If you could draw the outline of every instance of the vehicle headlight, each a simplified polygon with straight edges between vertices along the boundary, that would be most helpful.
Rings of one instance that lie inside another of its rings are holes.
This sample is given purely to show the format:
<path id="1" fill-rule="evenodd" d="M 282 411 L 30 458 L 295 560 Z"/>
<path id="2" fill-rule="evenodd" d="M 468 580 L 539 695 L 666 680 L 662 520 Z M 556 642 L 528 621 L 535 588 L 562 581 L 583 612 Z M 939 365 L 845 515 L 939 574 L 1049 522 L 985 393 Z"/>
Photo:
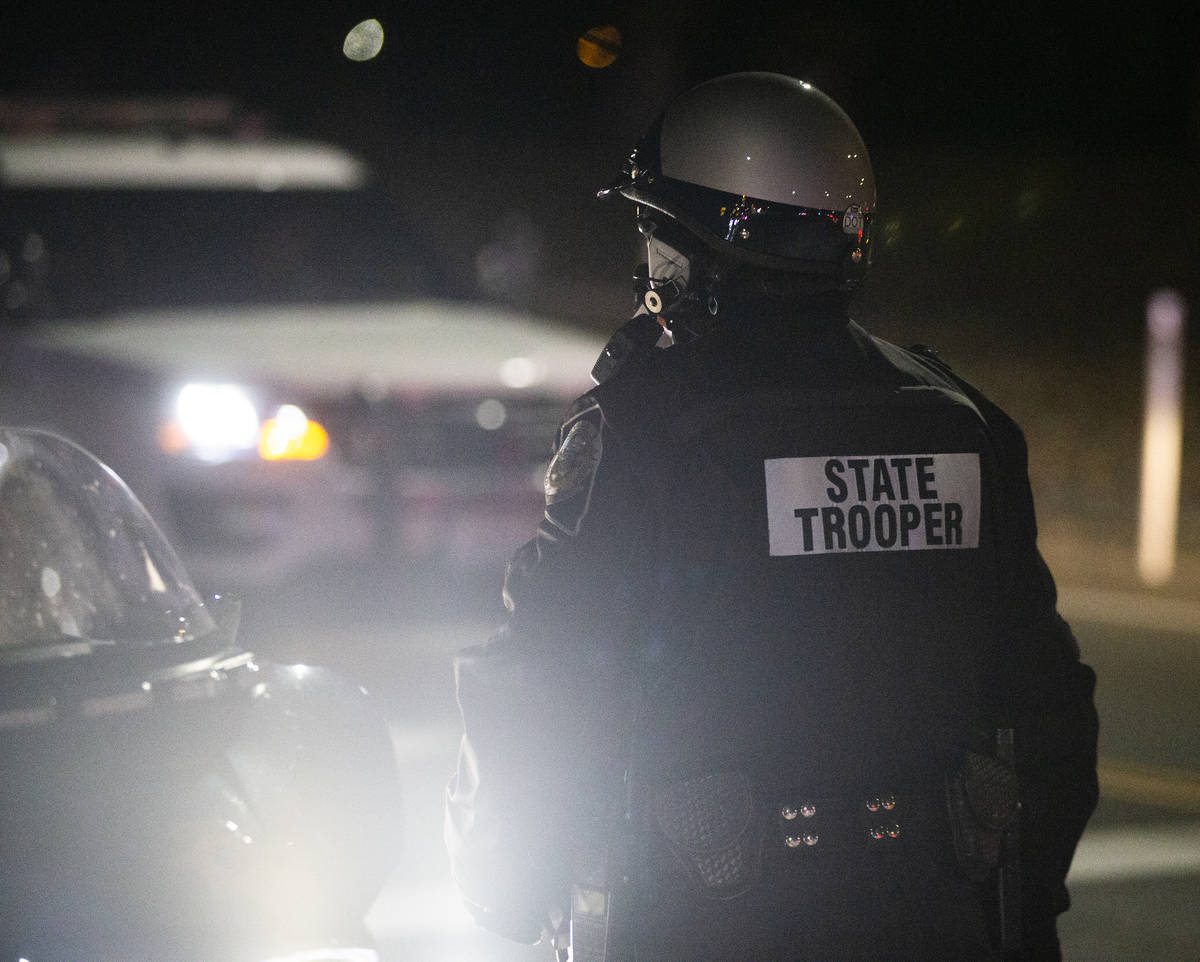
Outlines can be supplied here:
<path id="1" fill-rule="evenodd" d="M 255 448 L 260 430 L 260 421 L 253 401 L 246 390 L 235 384 L 191 383 L 181 388 L 175 402 L 175 421 L 182 446 L 201 459 L 214 461 L 223 460 Z"/>
<path id="2" fill-rule="evenodd" d="M 190 455 L 204 461 L 217 462 L 240 457 L 259 457 L 265 460 L 315 460 L 324 456 L 329 446 L 328 433 L 322 425 L 309 419 L 300 408 L 292 404 L 281 405 L 272 417 L 262 419 L 249 392 L 239 385 L 227 383 L 190 383 L 180 389 L 175 399 L 173 415 L 160 429 L 159 444 L 168 453 Z"/>

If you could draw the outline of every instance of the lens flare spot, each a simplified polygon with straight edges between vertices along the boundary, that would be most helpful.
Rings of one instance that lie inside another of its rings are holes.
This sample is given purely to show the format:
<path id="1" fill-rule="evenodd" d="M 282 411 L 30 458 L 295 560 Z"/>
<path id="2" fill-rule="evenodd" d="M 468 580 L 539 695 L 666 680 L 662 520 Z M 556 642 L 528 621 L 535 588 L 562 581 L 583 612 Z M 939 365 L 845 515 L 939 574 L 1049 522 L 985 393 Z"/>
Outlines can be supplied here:
<path id="1" fill-rule="evenodd" d="M 477 406 L 475 413 L 475 418 L 478 425 L 485 430 L 491 431 L 498 430 L 507 420 L 507 410 L 504 404 L 496 399 L 486 399 Z"/>
<path id="2" fill-rule="evenodd" d="M 577 55 L 579 60 L 588 67 L 599 69 L 611 66 L 621 54 L 622 38 L 620 31 L 615 26 L 601 26 L 588 29 L 577 41 Z"/>
<path id="3" fill-rule="evenodd" d="M 375 19 L 368 19 L 357 24 L 346 35 L 343 45 L 343 53 L 348 59 L 358 62 L 364 62 L 372 59 L 380 53 L 384 42 L 384 31 L 379 21 Z"/>

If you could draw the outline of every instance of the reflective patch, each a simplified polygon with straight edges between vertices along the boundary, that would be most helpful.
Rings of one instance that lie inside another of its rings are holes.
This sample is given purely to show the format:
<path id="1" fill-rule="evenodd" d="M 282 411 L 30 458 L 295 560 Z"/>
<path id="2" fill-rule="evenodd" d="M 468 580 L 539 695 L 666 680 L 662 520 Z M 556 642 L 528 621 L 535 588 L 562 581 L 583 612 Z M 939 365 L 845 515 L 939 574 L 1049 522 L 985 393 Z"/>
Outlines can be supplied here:
<path id="1" fill-rule="evenodd" d="M 930 454 L 820 457 L 768 459 L 764 462 L 770 556 L 784 556 L 847 552 L 974 548 L 979 544 L 981 497 L 979 455 L 975 453 L 942 453 Z"/>
<path id="2" fill-rule="evenodd" d="M 545 477 L 546 519 L 565 533 L 573 536 L 578 534 L 590 505 L 592 487 L 602 454 L 602 419 L 597 405 L 577 414 L 549 466 Z"/>
<path id="3" fill-rule="evenodd" d="M 602 441 L 599 427 L 591 419 L 581 419 L 572 426 L 550 464 L 546 474 L 544 487 L 547 504 L 553 504 L 581 493 L 589 488 L 602 454 Z"/>

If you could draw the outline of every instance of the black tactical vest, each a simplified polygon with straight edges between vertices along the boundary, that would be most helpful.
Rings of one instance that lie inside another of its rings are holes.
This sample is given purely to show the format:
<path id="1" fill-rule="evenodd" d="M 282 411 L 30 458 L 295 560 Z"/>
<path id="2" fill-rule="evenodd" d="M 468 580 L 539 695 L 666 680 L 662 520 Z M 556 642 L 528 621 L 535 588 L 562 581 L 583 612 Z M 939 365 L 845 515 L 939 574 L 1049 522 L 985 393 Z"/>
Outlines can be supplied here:
<path id="1" fill-rule="evenodd" d="M 770 837 L 771 806 L 781 799 L 868 799 L 896 792 L 933 798 L 975 734 L 983 669 L 998 642 L 997 534 L 1002 522 L 995 459 L 987 423 L 956 382 L 934 362 L 876 339 L 852 325 L 811 355 L 796 350 L 744 352 L 733 340 L 726 358 L 715 344 L 657 352 L 594 391 L 612 435 L 629 451 L 656 518 L 658 608 L 640 640 L 640 703 L 633 742 L 634 795 L 644 820 L 677 818 L 679 837 L 671 841 L 701 889 L 730 900 L 752 881 L 740 859 L 760 857 L 762 830 Z M 689 840 L 720 823 L 732 833 L 719 857 L 688 857 Z M 740 822 L 738 784 L 747 786 L 752 815 Z M 709 799 L 690 798 L 679 785 L 708 785 Z M 764 914 L 766 929 L 786 899 Z"/>

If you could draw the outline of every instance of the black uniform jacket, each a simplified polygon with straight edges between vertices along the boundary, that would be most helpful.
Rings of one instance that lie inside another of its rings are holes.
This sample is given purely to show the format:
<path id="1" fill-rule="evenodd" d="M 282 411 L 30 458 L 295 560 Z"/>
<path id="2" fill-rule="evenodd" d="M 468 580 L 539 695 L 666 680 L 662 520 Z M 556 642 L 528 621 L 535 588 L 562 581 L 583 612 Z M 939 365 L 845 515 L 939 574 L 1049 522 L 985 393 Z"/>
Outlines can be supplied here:
<path id="1" fill-rule="evenodd" d="M 482 923 L 513 938 L 534 940 L 549 908 L 562 905 L 579 847 L 613 804 L 649 807 L 669 787 L 715 773 L 743 773 L 763 806 L 788 798 L 841 798 L 872 791 L 944 794 L 944 777 L 981 731 L 1014 726 L 1022 790 L 1023 914 L 1029 957 L 1057 957 L 1053 918 L 1067 906 L 1065 879 L 1074 848 L 1096 801 L 1094 679 L 1057 608 L 1054 583 L 1038 551 L 1024 437 L 1009 417 L 939 362 L 872 337 L 844 316 L 819 319 L 780 315 L 730 322 L 688 344 L 638 354 L 568 411 L 546 480 L 547 510 L 535 536 L 511 560 L 504 589 L 509 621 L 485 644 L 460 653 L 455 672 L 465 732 L 446 807 L 446 839 L 456 880 Z M 728 932 L 752 914 L 750 897 L 737 892 L 707 917 Z M 904 907 L 899 925 L 919 923 L 912 916 L 965 914 L 951 896 Z M 862 919 L 821 908 L 834 942 Z M 775 925 L 794 895 L 776 892 L 758 927 Z M 685 914 L 706 902 L 680 895 Z M 761 936 L 749 921 L 742 946 Z M 677 884 L 665 869 L 659 887 Z"/>

